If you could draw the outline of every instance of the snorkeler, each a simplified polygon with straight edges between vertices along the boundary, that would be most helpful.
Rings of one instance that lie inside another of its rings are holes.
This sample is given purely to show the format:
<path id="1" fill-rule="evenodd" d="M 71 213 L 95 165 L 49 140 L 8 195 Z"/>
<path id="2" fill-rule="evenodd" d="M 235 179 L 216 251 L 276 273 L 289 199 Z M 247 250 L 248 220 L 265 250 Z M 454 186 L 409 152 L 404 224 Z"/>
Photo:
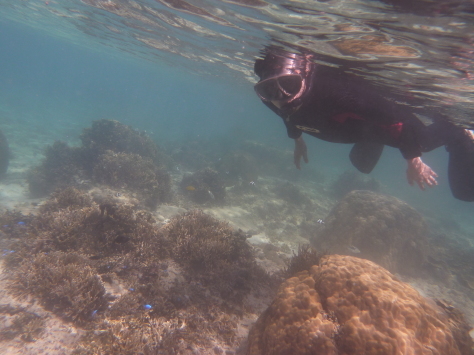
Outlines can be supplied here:
<path id="1" fill-rule="evenodd" d="M 444 145 L 449 153 L 448 173 L 450 186 L 454 197 L 464 201 L 474 201 L 474 138 L 471 132 L 455 125 L 439 115 L 430 125 L 425 125 L 409 106 L 398 102 L 381 93 L 381 88 L 373 86 L 363 79 L 338 69 L 313 62 L 311 54 L 295 54 L 276 47 L 268 47 L 262 60 L 257 58 L 253 69 L 260 80 L 255 86 L 255 90 L 261 101 L 282 118 L 290 138 L 295 139 L 294 162 L 299 170 L 302 157 L 308 164 L 307 148 L 302 136 L 303 132 L 329 142 L 354 144 L 350 154 L 351 163 L 362 173 L 370 173 L 377 163 L 385 145 L 398 148 L 408 164 L 407 179 L 411 186 L 416 182 L 423 191 L 427 187 L 437 185 L 437 174 L 421 160 L 422 152 L 427 152 Z"/>

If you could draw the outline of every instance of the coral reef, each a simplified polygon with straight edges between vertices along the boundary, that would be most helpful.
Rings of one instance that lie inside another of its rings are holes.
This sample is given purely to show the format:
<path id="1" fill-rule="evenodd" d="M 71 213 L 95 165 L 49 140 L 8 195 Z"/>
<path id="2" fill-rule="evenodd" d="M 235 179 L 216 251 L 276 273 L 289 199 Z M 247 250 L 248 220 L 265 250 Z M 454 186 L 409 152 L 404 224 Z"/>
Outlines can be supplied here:
<path id="1" fill-rule="evenodd" d="M 308 244 L 298 246 L 298 251 L 295 255 L 294 251 L 292 258 L 287 261 L 287 267 L 284 273 L 285 277 L 287 278 L 291 277 L 300 272 L 308 270 L 314 265 L 319 264 L 321 257 L 328 253 L 320 252 Z"/>
<path id="2" fill-rule="evenodd" d="M 380 183 L 376 180 L 374 178 L 370 178 L 356 171 L 346 171 L 339 176 L 332 184 L 330 187 L 330 189 L 334 197 L 338 199 L 344 197 L 348 193 L 354 190 L 367 190 L 376 192 L 380 192 Z"/>
<path id="3" fill-rule="evenodd" d="M 0 328 L 0 341 L 3 341 L 18 338 L 25 342 L 34 342 L 39 337 L 40 337 L 44 330 L 44 319 L 35 313 L 28 311 L 21 307 L 14 307 L 10 305 L 0 305 L 0 321 L 4 326 Z"/>
<path id="4" fill-rule="evenodd" d="M 93 170 L 93 181 L 118 189 L 124 189 L 138 194 L 140 199 L 146 205 L 153 208 L 159 204 L 170 200 L 171 196 L 171 180 L 169 174 L 156 166 L 151 159 L 144 158 L 137 154 L 123 153 L 116 153 L 109 150 L 99 156 L 98 161 Z"/>
<path id="5" fill-rule="evenodd" d="M 149 137 L 126 126 L 116 121 L 108 120 L 94 121 L 91 128 L 85 128 L 81 136 L 83 146 L 75 148 L 69 147 L 66 143 L 57 141 L 53 145 L 46 148 L 45 157 L 41 165 L 30 170 L 27 179 L 31 195 L 37 197 L 48 194 L 58 188 L 63 188 L 71 186 L 79 188 L 90 188 L 92 182 L 106 185 L 118 189 L 122 189 L 138 195 L 146 206 L 153 208 L 164 202 L 168 202 L 171 198 L 171 180 L 169 174 L 164 170 L 163 166 L 169 163 L 164 155 L 159 152 L 158 148 Z"/>
<path id="6" fill-rule="evenodd" d="M 82 151 L 78 148 L 71 148 L 65 143 L 57 140 L 52 146 L 48 146 L 45 150 L 45 156 L 41 165 L 34 168 L 28 172 L 27 181 L 29 185 L 30 194 L 34 197 L 39 197 L 48 194 L 57 188 L 63 188 L 69 186 L 75 186 L 80 184 L 80 182 L 87 178 L 87 173 L 84 169 L 84 161 Z"/>
<path id="7" fill-rule="evenodd" d="M 75 210 L 84 208 L 92 206 L 93 200 L 90 196 L 82 191 L 77 189 L 73 187 L 69 187 L 64 189 L 59 189 L 52 193 L 49 200 L 45 201 L 40 207 L 40 214 L 43 215 L 47 213 L 56 212 L 64 209 Z"/>
<path id="8" fill-rule="evenodd" d="M 247 235 L 240 231 L 234 231 L 227 223 L 221 222 L 198 210 L 194 210 L 174 219 L 164 227 L 164 232 L 171 245 L 172 254 L 177 262 L 192 275 L 194 280 L 198 280 L 207 287 L 214 289 L 222 297 L 232 301 L 241 302 L 243 298 L 250 290 L 256 280 L 264 278 L 263 271 L 256 265 L 252 250 L 246 241 Z"/>
<path id="9" fill-rule="evenodd" d="M 349 192 L 333 209 L 325 220 L 325 227 L 311 242 L 317 249 L 328 250 L 332 253 L 344 254 L 349 255 L 353 254 L 373 261 L 393 272 L 399 272 L 405 274 L 418 274 L 422 271 L 428 249 L 426 224 L 421 214 L 407 204 L 393 197 L 367 191 L 356 191 Z"/>
<path id="10" fill-rule="evenodd" d="M 275 299 L 268 309 L 260 316 L 250 333 L 247 355 L 274 354 L 349 354 L 360 355 L 405 353 L 406 354 L 423 354 L 428 353 L 460 355 L 472 355 L 472 340 L 467 333 L 465 321 L 461 318 L 452 317 L 441 308 L 423 297 L 409 285 L 399 281 L 388 271 L 370 261 L 348 256 L 333 255 L 323 257 L 320 264 L 285 281 L 281 286 Z"/>
<path id="11" fill-rule="evenodd" d="M 105 295 L 105 289 L 101 279 L 88 264 L 87 260 L 77 254 L 72 253 L 53 252 L 45 254 L 37 254 L 33 259 L 25 260 L 16 272 L 17 276 L 10 286 L 13 292 L 18 296 L 33 294 L 39 298 L 45 308 L 79 324 L 83 324 L 89 321 L 96 312 L 104 310 L 107 306 L 107 301 Z"/>
<path id="12" fill-rule="evenodd" d="M 225 199 L 226 193 L 224 186 L 218 174 L 215 170 L 206 167 L 205 169 L 198 171 L 191 175 L 184 176 L 180 184 L 183 191 L 186 195 L 190 196 L 193 201 L 199 204 L 210 203 L 223 203 Z"/>
<path id="13" fill-rule="evenodd" d="M 40 207 L 40 213 L 35 217 L 22 217 L 22 225 L 13 224 L 14 228 L 5 228 L 4 232 L 10 237 L 19 237 L 13 239 L 9 248 L 16 251 L 5 257 L 6 264 L 12 266 L 20 264 L 42 252 L 48 253 L 52 251 L 75 252 L 80 253 L 96 261 L 97 266 L 109 263 L 108 257 L 120 258 L 113 263 L 124 262 L 129 259 L 131 263 L 136 264 L 134 260 L 135 254 L 142 255 L 142 259 L 151 258 L 159 258 L 167 253 L 150 213 L 143 211 L 137 211 L 133 206 L 115 201 L 113 198 L 97 203 L 88 195 L 74 188 L 68 188 L 54 193 L 49 201 Z M 17 214 L 6 212 L 0 216 L 0 220 L 13 219 L 13 222 L 20 218 Z"/>
<path id="14" fill-rule="evenodd" d="M 0 129 L 0 178 L 2 178 L 6 173 L 8 169 L 9 162 L 10 156 L 10 151 L 7 139 L 6 138 L 2 131 Z"/>
<path id="15" fill-rule="evenodd" d="M 147 135 L 140 132 L 115 120 L 102 119 L 93 122 L 91 128 L 85 128 L 80 136 L 83 146 L 94 165 L 99 156 L 110 150 L 116 153 L 124 153 L 137 154 L 144 158 L 150 158 L 155 164 L 159 165 L 163 163 L 164 157 L 160 152 L 156 145 Z"/>
<path id="16" fill-rule="evenodd" d="M 242 339 L 238 337 L 239 318 L 251 307 L 245 302 L 251 293 L 269 294 L 275 282 L 256 262 L 251 248 L 246 241 L 247 235 L 199 211 L 192 211 L 173 218 L 164 226 L 156 223 L 151 214 L 112 196 L 98 196 L 70 187 L 53 193 L 50 199 L 40 206 L 38 216 L 23 216 L 17 212 L 6 212 L 0 215 L 0 221 L 11 223 L 16 227 L 1 229 L 10 251 L 4 257 L 9 290 L 18 297 L 32 295 L 48 310 L 84 329 L 86 334 L 76 348 L 74 354 L 186 353 L 190 350 L 204 354 L 222 353 L 236 348 Z"/>

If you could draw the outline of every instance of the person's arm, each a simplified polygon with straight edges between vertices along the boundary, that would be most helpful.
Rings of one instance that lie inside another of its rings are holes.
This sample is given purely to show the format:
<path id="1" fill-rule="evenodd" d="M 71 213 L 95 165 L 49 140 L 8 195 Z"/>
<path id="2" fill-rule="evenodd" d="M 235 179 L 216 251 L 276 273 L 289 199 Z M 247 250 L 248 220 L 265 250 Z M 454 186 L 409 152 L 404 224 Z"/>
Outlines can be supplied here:
<path id="1" fill-rule="evenodd" d="M 299 138 L 293 139 L 295 140 L 294 159 L 294 163 L 297 169 L 301 169 L 300 164 L 301 158 L 303 158 L 306 164 L 307 162 L 308 164 L 307 147 L 301 135 Z"/>
<path id="2" fill-rule="evenodd" d="M 408 166 L 406 171 L 408 183 L 413 186 L 416 181 L 420 189 L 424 190 L 426 186 L 430 187 L 434 186 L 438 184 L 436 178 L 438 175 L 427 165 L 422 161 L 420 157 L 410 159 L 406 159 Z"/>
<path id="3" fill-rule="evenodd" d="M 308 164 L 307 147 L 302 136 L 302 131 L 292 124 L 290 123 L 282 117 L 284 123 L 287 129 L 288 137 L 294 139 L 295 143 L 294 154 L 294 163 L 297 169 L 301 169 L 300 163 L 302 157 L 306 164 L 307 162 Z"/>

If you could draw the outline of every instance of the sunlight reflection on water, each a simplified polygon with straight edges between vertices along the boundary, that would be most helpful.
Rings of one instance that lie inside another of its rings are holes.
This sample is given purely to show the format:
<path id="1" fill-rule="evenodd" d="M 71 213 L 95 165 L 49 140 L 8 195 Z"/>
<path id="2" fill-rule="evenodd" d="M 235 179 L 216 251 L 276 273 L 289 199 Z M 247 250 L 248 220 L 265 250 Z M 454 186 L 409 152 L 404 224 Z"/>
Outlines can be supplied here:
<path id="1" fill-rule="evenodd" d="M 472 109 L 474 86 L 474 24 L 472 20 L 473 6 L 471 2 L 437 1 L 420 0 L 414 1 L 377 1 L 361 0 L 299 1 L 227 0 L 223 1 L 209 0 L 82 0 L 56 1 L 11 0 L 0 3 L 3 16 L 40 28 L 86 45 L 98 45 L 115 48 L 145 59 L 182 67 L 200 74 L 254 82 L 253 62 L 265 45 L 276 44 L 295 50 L 306 49 L 318 54 L 319 61 L 340 65 L 371 80 L 394 89 L 408 91 L 435 106 L 440 106 L 446 111 L 455 109 L 457 121 L 473 124 L 467 113 Z"/>

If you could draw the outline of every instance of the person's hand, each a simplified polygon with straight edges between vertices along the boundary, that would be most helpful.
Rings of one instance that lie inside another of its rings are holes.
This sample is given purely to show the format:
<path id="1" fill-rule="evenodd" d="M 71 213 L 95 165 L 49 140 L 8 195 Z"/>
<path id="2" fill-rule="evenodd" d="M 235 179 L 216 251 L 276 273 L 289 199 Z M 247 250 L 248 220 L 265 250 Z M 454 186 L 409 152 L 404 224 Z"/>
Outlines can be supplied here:
<path id="1" fill-rule="evenodd" d="M 307 162 L 308 164 L 307 147 L 301 135 L 299 138 L 295 139 L 294 160 L 294 165 L 295 163 L 297 169 L 301 169 L 300 164 L 301 158 L 303 158 L 306 164 Z"/>
<path id="2" fill-rule="evenodd" d="M 409 184 L 413 186 L 416 181 L 420 189 L 424 190 L 426 186 L 430 187 L 434 186 L 438 184 L 436 179 L 438 176 L 431 168 L 422 161 L 420 157 L 415 158 L 407 160 L 408 164 L 407 172 L 407 179 Z"/>

